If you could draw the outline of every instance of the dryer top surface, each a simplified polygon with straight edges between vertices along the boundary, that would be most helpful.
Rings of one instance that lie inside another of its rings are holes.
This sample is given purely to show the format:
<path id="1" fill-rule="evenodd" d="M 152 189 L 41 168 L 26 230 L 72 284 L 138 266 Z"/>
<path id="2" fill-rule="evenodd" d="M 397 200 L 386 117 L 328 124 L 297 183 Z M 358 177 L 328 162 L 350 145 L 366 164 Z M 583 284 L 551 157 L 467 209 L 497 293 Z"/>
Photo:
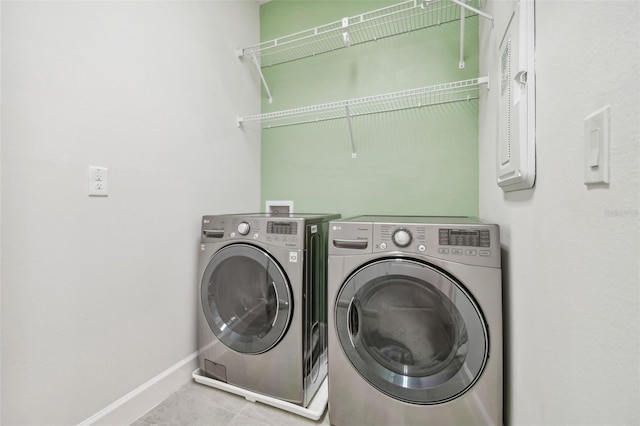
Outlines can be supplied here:
<path id="1" fill-rule="evenodd" d="M 327 213 L 271 213 L 259 212 L 257 213 L 226 214 L 205 216 L 210 218 L 219 217 L 225 217 L 235 219 L 260 219 L 264 218 L 271 219 L 279 219 L 302 220 L 309 223 L 328 221 L 341 218 L 339 214 Z"/>

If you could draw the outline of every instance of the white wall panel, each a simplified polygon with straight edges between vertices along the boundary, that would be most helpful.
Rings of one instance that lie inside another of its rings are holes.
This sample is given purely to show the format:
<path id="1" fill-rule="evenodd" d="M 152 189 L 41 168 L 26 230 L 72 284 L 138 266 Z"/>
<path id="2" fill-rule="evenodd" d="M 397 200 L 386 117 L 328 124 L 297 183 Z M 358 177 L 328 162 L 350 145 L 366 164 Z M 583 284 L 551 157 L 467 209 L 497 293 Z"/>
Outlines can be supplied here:
<path id="1" fill-rule="evenodd" d="M 200 218 L 204 214 L 259 210 L 260 135 L 241 131 L 234 124 L 238 111 L 259 113 L 259 82 L 254 73 L 235 56 L 235 48 L 259 41 L 258 3 L 241 1 L 169 2 L 21 2 L 2 1 L 2 424 L 72 424 L 81 422 L 196 352 L 197 264 Z M 109 197 L 88 197 L 87 181 L 89 165 L 109 167 Z"/>
<path id="2" fill-rule="evenodd" d="M 495 184 L 496 101 L 492 89 L 480 102 L 480 216 L 501 225 L 504 257 L 506 352 L 506 423 L 516 425 L 627 425 L 640 423 L 639 279 L 640 208 L 640 55 L 640 3 L 633 1 L 536 1 L 536 117 L 537 177 L 534 189 L 505 194 Z M 584 118 L 607 105 L 611 105 L 610 185 L 584 186 Z M 503 32 L 506 2 L 491 1 L 488 11 L 497 17 L 494 30 L 484 24 L 481 30 L 481 74 L 495 75 L 498 62 L 496 35 Z"/>

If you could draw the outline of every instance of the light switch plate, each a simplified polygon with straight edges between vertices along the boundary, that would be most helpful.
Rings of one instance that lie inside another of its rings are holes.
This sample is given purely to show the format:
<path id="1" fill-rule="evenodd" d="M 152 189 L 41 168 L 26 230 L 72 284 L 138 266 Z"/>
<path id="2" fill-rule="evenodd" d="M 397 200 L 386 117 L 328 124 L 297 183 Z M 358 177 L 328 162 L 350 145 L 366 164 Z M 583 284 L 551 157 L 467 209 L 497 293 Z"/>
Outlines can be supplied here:
<path id="1" fill-rule="evenodd" d="M 609 151 L 610 129 L 610 106 L 606 106 L 600 110 L 586 117 L 584 121 L 584 182 L 586 185 L 597 184 L 609 184 Z"/>

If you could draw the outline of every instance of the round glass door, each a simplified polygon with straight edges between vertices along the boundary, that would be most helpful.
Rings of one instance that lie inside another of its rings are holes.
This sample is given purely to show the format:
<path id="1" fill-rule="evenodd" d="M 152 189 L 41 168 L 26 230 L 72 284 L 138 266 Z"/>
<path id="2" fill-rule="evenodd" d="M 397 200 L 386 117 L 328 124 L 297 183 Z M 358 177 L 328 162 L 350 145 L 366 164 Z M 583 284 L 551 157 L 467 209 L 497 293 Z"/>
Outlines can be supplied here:
<path id="1" fill-rule="evenodd" d="M 266 252 L 256 247 L 245 244 L 233 244 L 216 252 L 205 269 L 201 285 L 201 297 L 203 312 L 211 329 L 221 342 L 235 351 L 250 354 L 257 354 L 267 351 L 279 342 L 285 333 L 289 324 L 293 307 L 290 288 L 284 272 L 272 257 Z"/>
<path id="2" fill-rule="evenodd" d="M 435 404 L 451 400 L 461 395 L 476 382 L 485 366 L 488 354 L 488 337 L 486 325 L 478 308 L 472 298 L 453 277 L 430 265 L 409 259 L 384 259 L 364 266 L 352 274 L 343 285 L 338 295 L 335 311 L 336 327 L 340 344 L 349 360 L 362 377 L 379 390 L 396 399 L 415 404 Z"/>

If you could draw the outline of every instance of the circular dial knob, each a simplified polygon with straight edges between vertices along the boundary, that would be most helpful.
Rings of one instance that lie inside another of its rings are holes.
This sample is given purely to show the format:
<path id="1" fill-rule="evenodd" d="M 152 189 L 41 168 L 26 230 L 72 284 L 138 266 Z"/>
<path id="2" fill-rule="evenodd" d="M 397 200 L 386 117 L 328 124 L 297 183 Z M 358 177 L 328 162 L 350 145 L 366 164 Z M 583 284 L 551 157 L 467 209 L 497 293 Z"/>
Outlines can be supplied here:
<path id="1" fill-rule="evenodd" d="M 249 223 L 245 222 L 243 222 L 239 224 L 237 228 L 238 232 L 242 235 L 246 235 L 249 233 L 250 229 L 250 227 Z"/>
<path id="2" fill-rule="evenodd" d="M 411 243 L 412 237 L 408 230 L 400 229 L 393 234 L 393 240 L 395 244 L 399 247 L 405 247 L 409 245 Z"/>

